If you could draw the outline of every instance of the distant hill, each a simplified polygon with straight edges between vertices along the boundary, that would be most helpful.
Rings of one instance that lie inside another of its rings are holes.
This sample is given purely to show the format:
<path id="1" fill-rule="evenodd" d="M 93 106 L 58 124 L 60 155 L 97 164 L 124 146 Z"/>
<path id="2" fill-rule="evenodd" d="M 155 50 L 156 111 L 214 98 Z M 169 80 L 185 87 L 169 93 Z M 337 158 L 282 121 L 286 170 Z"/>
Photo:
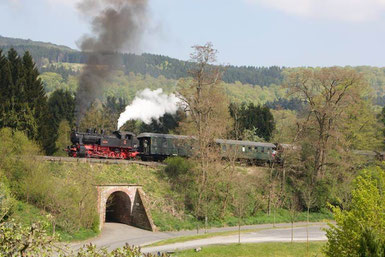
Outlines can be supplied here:
<path id="1" fill-rule="evenodd" d="M 37 41 L 35 41 L 28 39 L 27 40 L 23 39 L 14 38 L 4 37 L 0 35 L 0 47 L 11 47 L 9 46 L 18 47 L 32 47 L 30 46 L 49 48 L 53 48 L 65 51 L 76 51 L 69 47 L 61 45 L 57 45 L 55 44 Z"/>
<path id="2" fill-rule="evenodd" d="M 238 66 L 229 66 L 224 67 L 223 81 L 229 84 L 229 88 L 233 91 L 237 91 L 231 96 L 241 101 L 252 101 L 256 98 L 260 98 L 257 102 L 265 103 L 269 101 L 272 106 L 281 105 L 293 108 L 299 105 L 295 102 L 288 102 L 283 99 L 279 100 L 283 93 L 277 93 L 283 81 L 285 72 L 289 72 L 296 69 L 294 68 L 287 69 L 283 67 L 274 66 L 268 67 Z M 82 66 L 87 60 L 87 54 L 64 46 L 48 43 L 21 39 L 2 37 L 0 35 L 0 49 L 7 51 L 13 47 L 22 55 L 26 50 L 30 52 L 39 68 L 42 73 L 54 73 L 58 74 L 63 78 L 65 83 L 69 83 L 68 80 L 69 76 L 76 77 Z M 144 53 L 140 55 L 130 54 L 120 54 L 121 58 L 121 69 L 127 77 L 131 73 L 138 75 L 148 75 L 154 78 L 153 84 L 163 83 L 163 79 L 157 79 L 161 76 L 169 80 L 167 83 L 175 84 L 176 80 L 189 76 L 188 71 L 192 67 L 192 63 L 165 56 Z M 385 67 L 358 66 L 353 68 L 363 74 L 373 89 L 374 103 L 383 106 L 385 105 Z M 54 86 L 46 84 L 52 88 L 60 88 L 57 81 Z M 135 80 L 139 80 L 140 76 L 136 76 Z M 251 95 L 250 90 L 256 91 Z M 75 86 L 67 86 L 70 88 L 75 88 Z M 135 96 L 135 91 L 130 93 Z M 261 93 L 260 88 L 265 91 Z"/>
<path id="3" fill-rule="evenodd" d="M 86 54 L 68 47 L 47 43 L 29 40 L 1 37 L 0 35 L 0 48 L 7 52 L 12 47 L 21 54 L 26 51 L 30 52 L 39 68 L 47 67 L 52 63 L 85 63 L 87 58 Z M 165 56 L 160 55 L 146 54 L 139 55 L 131 54 L 121 54 L 121 60 L 126 74 L 132 72 L 136 74 L 147 74 L 156 78 L 161 75 L 169 79 L 178 79 L 188 76 L 188 71 L 192 65 L 189 61 L 183 61 Z M 226 66 L 224 70 L 223 80 L 228 83 L 233 83 L 238 81 L 244 84 L 267 86 L 273 84 L 280 85 L 283 79 L 282 68 L 276 66 L 268 67 L 260 67 L 244 66 L 240 67 L 232 66 Z"/>

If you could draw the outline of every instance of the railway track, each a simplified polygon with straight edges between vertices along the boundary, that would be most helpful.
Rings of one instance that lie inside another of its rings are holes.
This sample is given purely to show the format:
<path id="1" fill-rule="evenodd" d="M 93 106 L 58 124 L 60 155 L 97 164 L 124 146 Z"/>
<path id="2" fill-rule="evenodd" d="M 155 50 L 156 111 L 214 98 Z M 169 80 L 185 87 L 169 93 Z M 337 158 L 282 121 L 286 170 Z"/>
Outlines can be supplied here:
<path id="1" fill-rule="evenodd" d="M 157 162 L 148 162 L 132 160 L 128 160 L 108 159 L 84 158 L 64 157 L 46 156 L 35 156 L 35 159 L 45 161 L 52 162 L 56 162 L 83 163 L 89 163 L 104 164 L 108 164 L 129 165 L 134 165 L 132 164 L 150 167 L 154 167 L 165 166 L 165 164 Z"/>

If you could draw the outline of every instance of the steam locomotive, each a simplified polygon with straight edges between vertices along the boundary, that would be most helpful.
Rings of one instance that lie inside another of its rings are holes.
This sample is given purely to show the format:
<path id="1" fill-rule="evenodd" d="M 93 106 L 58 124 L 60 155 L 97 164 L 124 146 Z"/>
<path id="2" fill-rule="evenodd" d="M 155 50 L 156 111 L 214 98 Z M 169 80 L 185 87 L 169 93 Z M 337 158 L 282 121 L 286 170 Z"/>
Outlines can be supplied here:
<path id="1" fill-rule="evenodd" d="M 138 141 L 134 133 L 127 132 L 115 131 L 110 135 L 106 135 L 103 130 L 99 134 L 96 129 L 88 129 L 85 133 L 74 131 L 72 131 L 70 138 L 73 146 L 68 146 L 66 150 L 70 157 L 91 158 L 98 158 L 121 159 L 132 159 L 136 158 L 139 153 L 136 149 L 137 149 Z"/>

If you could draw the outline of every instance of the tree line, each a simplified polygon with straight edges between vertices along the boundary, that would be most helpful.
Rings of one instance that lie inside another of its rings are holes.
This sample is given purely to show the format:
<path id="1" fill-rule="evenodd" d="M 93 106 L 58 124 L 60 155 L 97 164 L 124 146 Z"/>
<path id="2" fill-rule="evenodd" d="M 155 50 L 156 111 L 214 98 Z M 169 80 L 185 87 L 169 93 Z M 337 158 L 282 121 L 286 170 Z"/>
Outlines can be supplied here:
<path id="1" fill-rule="evenodd" d="M 88 57 L 87 53 L 83 53 L 66 47 L 45 43 L 36 42 L 28 40 L 5 38 L 0 37 L 0 47 L 3 51 L 7 51 L 12 48 L 16 50 L 20 55 L 27 51 L 32 55 L 38 67 L 42 71 L 54 72 L 55 68 L 49 65 L 51 63 L 62 63 L 60 62 L 85 64 Z M 170 79 L 178 79 L 183 78 L 189 75 L 188 71 L 195 65 L 190 61 L 183 61 L 165 56 L 145 53 L 141 55 L 129 54 L 121 54 L 121 62 L 122 68 L 127 74 L 131 72 L 139 74 L 148 74 L 156 78 L 161 75 Z M 280 85 L 283 79 L 282 68 L 277 66 L 268 67 L 238 66 L 226 65 L 222 79 L 227 83 L 233 83 L 237 81 L 246 84 L 265 86 L 269 86 L 272 84 Z"/>

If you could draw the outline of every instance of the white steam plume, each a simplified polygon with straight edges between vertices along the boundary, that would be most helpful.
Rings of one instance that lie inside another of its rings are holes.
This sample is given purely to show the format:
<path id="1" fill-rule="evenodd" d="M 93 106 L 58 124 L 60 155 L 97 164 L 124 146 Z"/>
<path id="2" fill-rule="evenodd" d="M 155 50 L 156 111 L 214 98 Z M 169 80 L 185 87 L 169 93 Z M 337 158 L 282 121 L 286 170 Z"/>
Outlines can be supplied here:
<path id="1" fill-rule="evenodd" d="M 137 95 L 131 104 L 127 106 L 125 110 L 120 116 L 118 122 L 118 129 L 120 129 L 127 121 L 132 120 L 140 120 L 147 124 L 151 123 L 152 118 L 157 120 L 165 114 L 167 113 L 171 114 L 175 114 L 178 109 L 180 104 L 180 100 L 173 94 L 168 95 L 164 94 L 162 89 L 157 89 L 153 91 L 147 88 L 137 94 Z"/>

